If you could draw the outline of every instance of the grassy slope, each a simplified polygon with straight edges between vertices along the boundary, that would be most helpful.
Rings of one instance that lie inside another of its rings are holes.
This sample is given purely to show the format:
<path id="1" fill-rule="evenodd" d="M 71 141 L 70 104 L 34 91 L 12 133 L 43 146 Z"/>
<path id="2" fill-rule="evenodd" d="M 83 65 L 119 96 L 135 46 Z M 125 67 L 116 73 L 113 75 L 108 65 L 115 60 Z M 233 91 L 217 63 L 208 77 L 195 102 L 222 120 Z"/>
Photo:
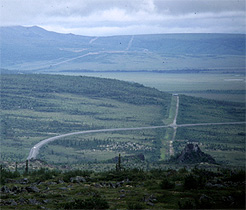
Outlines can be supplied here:
<path id="1" fill-rule="evenodd" d="M 137 127 L 155 125 L 159 125 L 166 114 L 170 98 L 169 94 L 163 93 L 155 89 L 147 88 L 139 84 L 123 82 L 115 80 L 91 78 L 87 77 L 78 77 L 43 75 L 2 75 L 2 90 L 1 94 L 2 100 L 2 138 L 1 142 L 2 150 L 2 159 L 7 160 L 19 161 L 24 160 L 33 144 L 45 138 L 59 134 L 77 131 L 104 128 L 131 127 Z M 136 141 L 142 141 L 143 132 L 128 133 L 119 133 L 116 140 L 132 141 L 133 137 Z M 149 144 L 157 135 L 155 131 L 146 131 L 146 136 L 141 144 Z M 56 153 L 68 155 L 68 151 L 60 150 L 55 149 Z M 47 160 L 57 160 L 57 156 L 48 156 Z M 69 151 L 74 152 L 81 150 L 77 148 L 74 148 Z M 73 157 L 70 162 L 79 158 Z M 102 135 L 103 140 L 109 138 Z M 113 156 L 116 152 L 111 152 Z"/>

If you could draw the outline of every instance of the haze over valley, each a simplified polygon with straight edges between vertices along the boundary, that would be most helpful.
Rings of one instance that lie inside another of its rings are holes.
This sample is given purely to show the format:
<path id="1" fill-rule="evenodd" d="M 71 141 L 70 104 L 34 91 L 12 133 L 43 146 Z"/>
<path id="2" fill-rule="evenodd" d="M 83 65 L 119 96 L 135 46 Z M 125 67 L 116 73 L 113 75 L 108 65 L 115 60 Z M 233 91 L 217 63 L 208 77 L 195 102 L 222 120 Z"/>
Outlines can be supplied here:
<path id="1" fill-rule="evenodd" d="M 1 48 L 2 68 L 13 70 L 30 71 L 51 73 L 63 72 L 70 73 L 88 71 L 157 71 L 182 70 L 201 71 L 216 70 L 226 72 L 244 73 L 245 64 L 245 35 L 241 34 L 169 34 L 118 36 L 98 37 L 92 37 L 69 34 L 61 34 L 47 31 L 39 27 L 25 27 L 18 26 L 14 27 L 1 27 Z"/>
<path id="2" fill-rule="evenodd" d="M 1 19 L 0 26 L 1 111 L 0 128 L 0 209 L 198 209 L 243 209 L 245 205 L 245 183 L 246 97 L 245 0 L 172 0 L 146 0 L 102 1 L 96 0 L 70 1 L 56 0 L 30 1 L 2 0 L 0 4 Z"/>

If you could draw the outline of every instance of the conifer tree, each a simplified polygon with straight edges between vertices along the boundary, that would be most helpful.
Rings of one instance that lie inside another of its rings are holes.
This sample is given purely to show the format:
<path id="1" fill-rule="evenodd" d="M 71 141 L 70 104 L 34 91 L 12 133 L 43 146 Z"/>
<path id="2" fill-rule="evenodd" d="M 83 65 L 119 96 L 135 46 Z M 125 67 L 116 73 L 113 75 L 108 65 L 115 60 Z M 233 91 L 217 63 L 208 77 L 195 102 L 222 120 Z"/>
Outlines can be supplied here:
<path id="1" fill-rule="evenodd" d="M 26 160 L 26 165 L 25 172 L 28 173 L 28 160 Z"/>
<path id="2" fill-rule="evenodd" d="M 116 171 L 121 171 L 122 170 L 121 163 L 121 155 L 119 153 L 118 162 L 116 165 Z"/>

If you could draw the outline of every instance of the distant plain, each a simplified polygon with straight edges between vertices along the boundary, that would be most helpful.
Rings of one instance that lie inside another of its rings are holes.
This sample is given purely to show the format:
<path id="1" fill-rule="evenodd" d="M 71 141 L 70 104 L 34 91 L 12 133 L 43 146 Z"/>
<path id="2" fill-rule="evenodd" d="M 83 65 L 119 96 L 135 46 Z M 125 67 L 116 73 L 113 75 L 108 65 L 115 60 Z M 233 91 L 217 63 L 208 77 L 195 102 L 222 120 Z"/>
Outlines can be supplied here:
<path id="1" fill-rule="evenodd" d="M 95 77 L 117 79 L 126 81 L 135 82 L 142 84 L 149 87 L 153 87 L 161 91 L 166 91 L 166 92 L 183 94 L 191 96 L 206 98 L 210 99 L 230 101 L 239 102 L 245 103 L 245 87 L 246 83 L 245 74 L 241 72 L 237 73 L 175 73 L 167 73 L 145 72 L 81 72 L 73 73 L 62 73 L 68 75 L 76 75 L 91 76 Z"/>

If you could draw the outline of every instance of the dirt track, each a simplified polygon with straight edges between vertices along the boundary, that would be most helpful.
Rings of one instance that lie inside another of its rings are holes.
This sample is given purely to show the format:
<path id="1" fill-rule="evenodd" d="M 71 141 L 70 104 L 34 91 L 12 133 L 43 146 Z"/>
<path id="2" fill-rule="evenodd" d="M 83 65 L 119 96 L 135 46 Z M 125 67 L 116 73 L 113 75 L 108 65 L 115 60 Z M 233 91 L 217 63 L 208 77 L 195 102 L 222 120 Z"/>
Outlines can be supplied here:
<path id="1" fill-rule="evenodd" d="M 178 114 L 179 106 L 179 96 L 177 96 L 176 112 L 175 115 L 173 122 L 171 124 L 162 126 L 151 126 L 147 127 L 127 128 L 117 128 L 109 129 L 91 130 L 75 132 L 64 134 L 46 139 L 45 139 L 34 145 L 31 149 L 27 158 L 27 160 L 33 159 L 37 159 L 36 158 L 39 152 L 39 150 L 43 145 L 48 144 L 48 143 L 61 138 L 74 135 L 85 134 L 92 133 L 111 132 L 124 131 L 139 130 L 152 129 L 163 128 L 172 127 L 174 130 L 173 136 L 171 141 L 170 142 L 170 150 L 169 148 L 170 155 L 173 155 L 174 151 L 172 146 L 174 139 L 175 141 L 176 132 L 178 127 L 185 127 L 200 126 L 204 126 L 223 125 L 229 125 L 246 124 L 246 122 L 236 122 L 216 123 L 207 123 L 187 124 L 183 124 L 179 125 L 176 123 Z"/>

